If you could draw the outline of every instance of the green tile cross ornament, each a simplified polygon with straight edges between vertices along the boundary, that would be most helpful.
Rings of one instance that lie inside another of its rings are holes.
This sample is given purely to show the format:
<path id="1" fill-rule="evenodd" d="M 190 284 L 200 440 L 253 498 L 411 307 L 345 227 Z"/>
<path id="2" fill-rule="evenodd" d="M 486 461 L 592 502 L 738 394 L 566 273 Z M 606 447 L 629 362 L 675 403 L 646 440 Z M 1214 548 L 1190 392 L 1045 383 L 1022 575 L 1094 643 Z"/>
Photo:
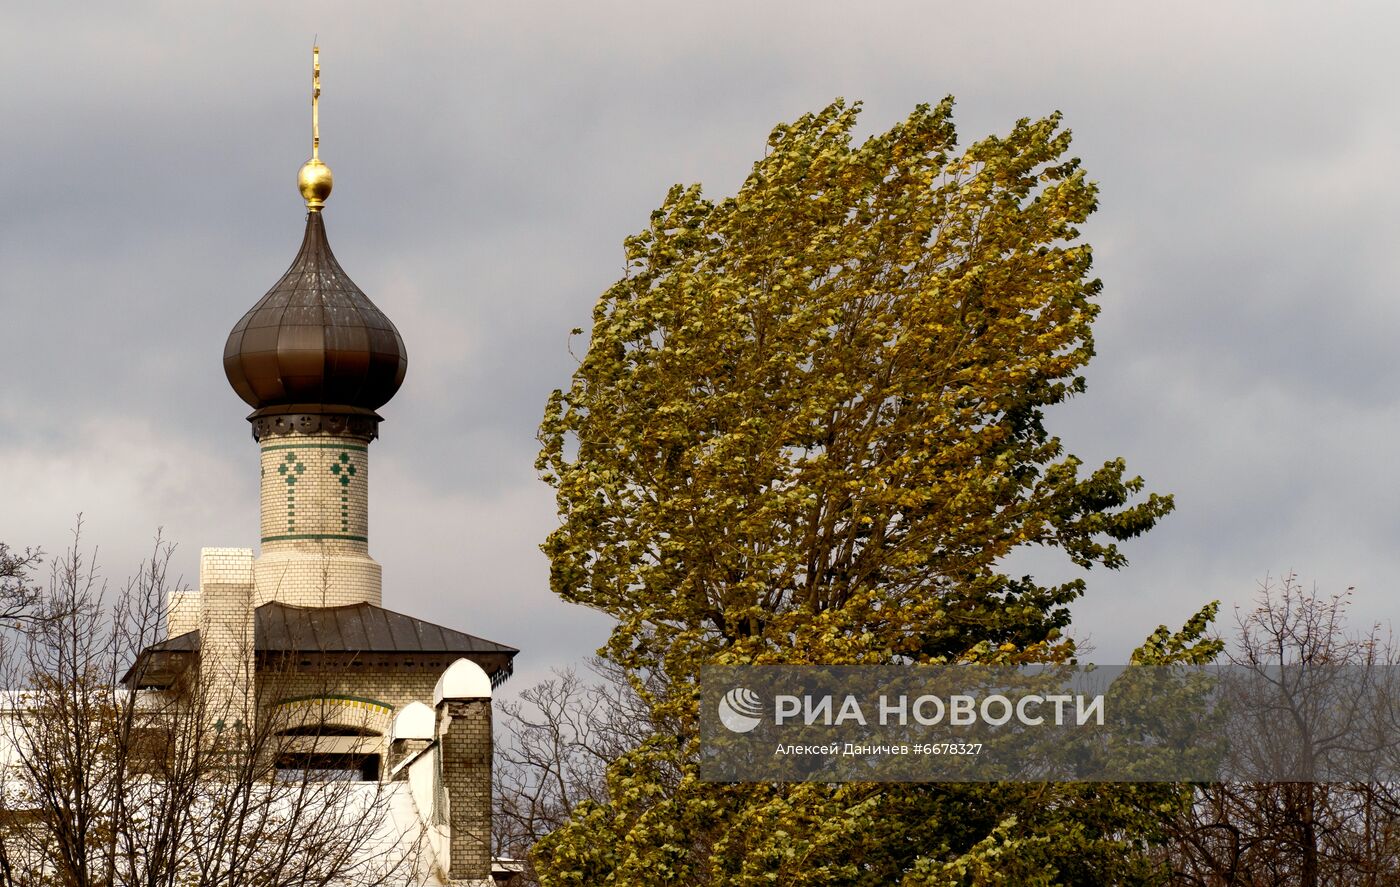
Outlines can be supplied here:
<path id="1" fill-rule="evenodd" d="M 344 487 L 348 487 L 352 478 L 357 474 L 356 466 L 350 462 L 350 458 L 348 452 L 343 451 L 339 454 L 338 461 L 333 463 L 330 467 L 330 472 L 334 475 L 338 476 L 340 484 Z"/>
<path id="2" fill-rule="evenodd" d="M 342 488 L 340 499 L 341 533 L 349 533 L 348 508 L 348 487 L 352 479 L 357 473 L 357 467 L 351 462 L 348 451 L 343 451 L 338 455 L 338 460 L 332 463 L 329 469 L 332 475 L 336 475 Z"/>
<path id="3" fill-rule="evenodd" d="M 283 462 L 278 465 L 278 474 L 282 476 L 287 486 L 287 532 L 295 532 L 295 484 L 299 476 L 305 472 L 306 464 L 300 461 L 294 452 L 288 452 Z"/>
<path id="4" fill-rule="evenodd" d="M 295 484 L 298 476 L 304 473 L 306 469 L 306 465 L 299 460 L 294 452 L 289 452 L 282 464 L 278 466 L 278 473 L 284 476 L 285 481 L 289 488 Z"/>

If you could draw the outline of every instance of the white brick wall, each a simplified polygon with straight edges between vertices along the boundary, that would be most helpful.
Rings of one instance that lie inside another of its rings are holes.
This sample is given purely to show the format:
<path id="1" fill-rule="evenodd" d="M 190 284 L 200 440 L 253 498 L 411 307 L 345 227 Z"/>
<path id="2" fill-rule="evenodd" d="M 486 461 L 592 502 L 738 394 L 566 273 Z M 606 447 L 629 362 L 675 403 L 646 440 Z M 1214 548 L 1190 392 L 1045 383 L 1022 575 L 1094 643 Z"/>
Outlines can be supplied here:
<path id="1" fill-rule="evenodd" d="M 368 445 L 363 439 L 327 433 L 268 436 L 261 443 L 260 554 L 253 571 L 255 606 L 274 600 L 301 606 L 336 606 L 364 602 L 382 604 L 381 568 L 368 554 Z"/>
<path id="2" fill-rule="evenodd" d="M 251 549 L 207 548 L 201 550 L 200 569 L 200 599 L 202 604 L 199 624 L 201 635 L 200 678 L 205 688 L 209 722 L 230 727 L 238 722 L 251 723 L 254 695 L 253 553 Z"/>
<path id="3" fill-rule="evenodd" d="M 260 466 L 261 540 L 265 551 L 268 547 L 291 546 L 315 539 L 332 539 L 357 545 L 361 552 L 367 552 L 368 522 L 368 445 L 360 439 L 330 434 L 295 434 L 266 437 L 262 442 Z"/>
<path id="4" fill-rule="evenodd" d="M 326 607 L 365 602 L 378 606 L 382 604 L 381 566 L 366 554 L 338 552 L 331 543 L 313 543 L 290 550 L 265 550 L 253 566 L 255 607 L 274 600 L 298 606 Z"/>
<path id="5" fill-rule="evenodd" d="M 170 593 L 167 609 L 167 638 L 173 638 L 199 628 L 202 604 L 200 594 L 195 591 L 178 591 Z"/>

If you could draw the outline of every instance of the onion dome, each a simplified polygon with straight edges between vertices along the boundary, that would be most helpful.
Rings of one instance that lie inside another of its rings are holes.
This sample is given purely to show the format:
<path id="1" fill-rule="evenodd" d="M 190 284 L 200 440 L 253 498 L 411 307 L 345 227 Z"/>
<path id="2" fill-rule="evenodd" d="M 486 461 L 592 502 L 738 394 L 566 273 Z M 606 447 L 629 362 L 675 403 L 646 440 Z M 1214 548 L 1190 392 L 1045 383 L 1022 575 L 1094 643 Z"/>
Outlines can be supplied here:
<path id="1" fill-rule="evenodd" d="M 330 249 L 321 212 L 308 212 L 304 240 L 287 273 L 236 323 L 227 340 L 223 363 L 228 380 L 240 397 L 255 409 L 249 421 L 275 416 L 289 417 L 283 422 L 300 422 L 303 427 L 285 429 L 315 431 L 322 425 L 291 417 L 297 415 L 362 415 L 377 424 L 378 418 L 374 411 L 392 398 L 404 380 L 407 367 L 407 350 L 395 326 L 347 275 Z"/>
<path id="2" fill-rule="evenodd" d="M 308 208 L 304 242 L 287 272 L 236 324 L 227 339 L 223 361 L 226 375 L 235 392 L 256 411 L 249 416 L 255 439 L 271 433 L 342 431 L 374 438 L 380 418 L 375 411 L 393 397 L 404 380 L 407 367 L 407 351 L 397 329 L 343 270 L 329 247 L 321 211 L 334 183 L 330 168 L 319 159 L 319 59 L 313 49 L 313 155 L 298 174 L 298 186 Z"/>

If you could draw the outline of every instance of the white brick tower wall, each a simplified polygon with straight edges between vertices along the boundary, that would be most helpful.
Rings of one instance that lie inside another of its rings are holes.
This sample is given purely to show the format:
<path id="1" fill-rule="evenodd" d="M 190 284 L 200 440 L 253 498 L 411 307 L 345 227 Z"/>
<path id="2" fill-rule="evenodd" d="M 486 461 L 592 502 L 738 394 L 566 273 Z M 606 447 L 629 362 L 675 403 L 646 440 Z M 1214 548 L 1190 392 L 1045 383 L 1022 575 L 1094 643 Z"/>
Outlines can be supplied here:
<path id="1" fill-rule="evenodd" d="M 327 432 L 266 435 L 261 441 L 261 552 L 253 566 L 256 606 L 273 600 L 299 606 L 327 607 L 366 602 L 377 606 L 382 604 L 381 566 L 368 553 L 368 442 L 362 437 Z"/>
<path id="2" fill-rule="evenodd" d="M 200 567 L 200 679 L 204 689 L 207 716 L 211 724 L 218 730 L 252 722 L 255 695 L 254 662 L 253 567 L 252 549 L 206 548 L 201 550 Z"/>
<path id="3" fill-rule="evenodd" d="M 201 611 L 202 607 L 200 594 L 196 591 L 172 591 L 169 597 L 167 615 L 167 638 L 174 638 L 200 628 Z"/>

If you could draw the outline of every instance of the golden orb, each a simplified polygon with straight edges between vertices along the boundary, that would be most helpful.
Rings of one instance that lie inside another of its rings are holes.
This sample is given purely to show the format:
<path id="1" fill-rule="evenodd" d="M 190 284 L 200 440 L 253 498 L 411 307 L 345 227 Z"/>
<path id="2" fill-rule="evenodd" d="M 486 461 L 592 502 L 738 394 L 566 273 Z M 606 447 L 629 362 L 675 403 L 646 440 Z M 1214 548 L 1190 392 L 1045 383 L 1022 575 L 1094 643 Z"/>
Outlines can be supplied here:
<path id="1" fill-rule="evenodd" d="M 298 176 L 298 186 L 308 208 L 312 211 L 319 211 L 332 191 L 333 177 L 331 169 L 323 161 L 313 157 L 301 167 Z"/>

